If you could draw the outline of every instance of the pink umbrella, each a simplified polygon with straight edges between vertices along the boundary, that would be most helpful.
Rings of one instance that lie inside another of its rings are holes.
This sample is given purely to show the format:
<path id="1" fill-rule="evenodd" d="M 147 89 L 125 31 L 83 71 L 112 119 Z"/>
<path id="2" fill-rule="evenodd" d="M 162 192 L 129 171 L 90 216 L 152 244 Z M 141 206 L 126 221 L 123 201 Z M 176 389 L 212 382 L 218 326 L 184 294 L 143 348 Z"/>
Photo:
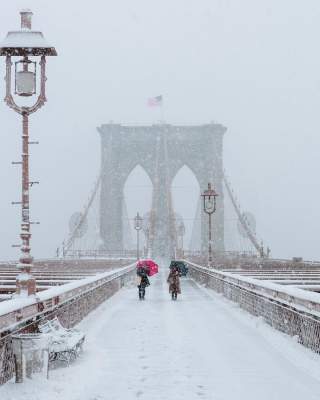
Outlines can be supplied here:
<path id="1" fill-rule="evenodd" d="M 138 261 L 136 265 L 137 268 L 142 267 L 144 267 L 147 271 L 148 276 L 151 276 L 157 273 L 159 268 L 157 264 L 151 259 L 142 259 Z"/>

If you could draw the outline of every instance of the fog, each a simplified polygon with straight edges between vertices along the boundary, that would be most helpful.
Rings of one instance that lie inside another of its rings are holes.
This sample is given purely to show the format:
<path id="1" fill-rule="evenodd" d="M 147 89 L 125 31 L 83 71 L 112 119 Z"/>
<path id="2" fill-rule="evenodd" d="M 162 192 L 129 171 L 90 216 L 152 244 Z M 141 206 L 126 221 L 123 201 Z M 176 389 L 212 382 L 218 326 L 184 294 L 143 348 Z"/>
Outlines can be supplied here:
<path id="1" fill-rule="evenodd" d="M 253 213 L 257 221 L 257 231 L 271 249 L 274 257 L 302 256 L 306 259 L 320 259 L 318 240 L 318 225 L 320 220 L 318 171 L 320 166 L 319 152 L 320 57 L 318 48 L 320 33 L 320 1 L 276 0 L 165 0 L 69 1 L 65 2 L 32 0 L 27 1 L 11 0 L 0 5 L 0 37 L 4 37 L 8 30 L 19 28 L 19 10 L 27 6 L 34 12 L 33 28 L 42 30 L 48 40 L 57 48 L 58 57 L 47 58 L 47 105 L 30 118 L 31 140 L 39 140 L 40 144 L 31 148 L 31 178 L 41 183 L 32 189 L 31 218 L 42 223 L 33 227 L 32 252 L 35 257 L 53 256 L 56 248 L 67 234 L 69 217 L 75 211 L 81 210 L 98 174 L 100 162 L 100 141 L 96 126 L 111 121 L 128 124 L 152 124 L 160 119 L 159 109 L 146 108 L 147 97 L 163 94 L 165 122 L 175 124 L 200 124 L 215 121 L 226 126 L 224 162 L 227 173 L 244 209 Z M 20 253 L 10 245 L 18 243 L 20 206 L 12 206 L 10 202 L 20 200 L 20 166 L 11 166 L 11 161 L 20 160 L 21 130 L 20 117 L 1 102 L 0 107 L 1 130 L 0 165 L 1 196 L 0 201 L 0 259 L 17 259 Z M 0 95 L 4 98 L 4 81 L 0 78 Z M 5 74 L 4 58 L 0 64 L 0 76 Z"/>

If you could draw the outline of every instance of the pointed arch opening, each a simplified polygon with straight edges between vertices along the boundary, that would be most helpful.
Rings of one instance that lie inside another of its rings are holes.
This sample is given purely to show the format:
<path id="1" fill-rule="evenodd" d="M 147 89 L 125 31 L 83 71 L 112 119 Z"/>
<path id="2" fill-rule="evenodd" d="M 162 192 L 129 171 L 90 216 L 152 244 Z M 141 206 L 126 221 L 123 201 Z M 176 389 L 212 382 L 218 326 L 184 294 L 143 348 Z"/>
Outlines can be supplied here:
<path id="1" fill-rule="evenodd" d="M 184 250 L 196 250 L 201 247 L 200 240 L 201 235 L 200 232 L 200 216 L 198 211 L 200 196 L 200 188 L 199 183 L 194 173 L 188 166 L 184 165 L 179 170 L 172 181 L 171 186 L 172 199 L 173 203 L 173 208 L 178 220 L 182 219 L 184 226 L 184 234 L 181 233 L 180 242 L 183 246 Z"/>
<path id="2" fill-rule="evenodd" d="M 153 187 L 151 179 L 142 166 L 139 164 L 132 169 L 125 182 L 123 190 L 124 196 L 123 224 L 124 240 L 124 247 L 132 250 L 136 248 L 136 232 L 134 228 L 134 219 L 138 211 L 141 217 L 145 217 L 150 212 L 152 205 L 152 189 Z M 144 248 L 146 245 L 146 239 L 143 233 L 140 236 L 140 249 L 142 255 Z"/>

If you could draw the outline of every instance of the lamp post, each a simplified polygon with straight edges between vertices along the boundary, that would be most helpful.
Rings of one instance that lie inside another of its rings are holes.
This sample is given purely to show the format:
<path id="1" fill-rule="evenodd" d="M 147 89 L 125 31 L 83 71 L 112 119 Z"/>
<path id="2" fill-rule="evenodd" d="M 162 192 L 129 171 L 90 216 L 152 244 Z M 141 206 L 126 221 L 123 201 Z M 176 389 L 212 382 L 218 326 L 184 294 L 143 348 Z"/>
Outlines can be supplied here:
<path id="1" fill-rule="evenodd" d="M 5 103 L 9 107 L 22 116 L 22 155 L 21 162 L 16 163 L 22 165 L 22 193 L 21 202 L 15 202 L 21 204 L 21 228 L 20 237 L 22 242 L 21 247 L 21 254 L 18 265 L 19 273 L 16 279 L 16 294 L 22 294 L 33 295 L 36 291 L 36 283 L 31 274 L 33 259 L 31 255 L 30 238 L 31 240 L 29 206 L 29 190 L 32 185 L 38 182 L 30 182 L 29 177 L 29 143 L 29 120 L 29 116 L 35 112 L 46 103 L 46 98 L 45 88 L 46 82 L 46 56 L 57 56 L 55 48 L 48 45 L 42 33 L 38 31 L 32 31 L 32 17 L 33 13 L 29 10 L 24 10 L 20 12 L 21 18 L 21 29 L 16 31 L 9 31 L 5 39 L 0 45 L 0 56 L 6 56 L 6 73 L 5 77 L 6 87 Z M 19 98 L 23 98 L 25 105 L 20 105 L 15 101 Z M 14 85 L 12 90 L 12 74 L 13 75 Z M 38 76 L 37 68 L 40 69 L 40 76 Z M 12 73 L 12 66 L 14 63 L 14 72 Z"/>
<path id="2" fill-rule="evenodd" d="M 139 215 L 138 211 L 134 219 L 134 227 L 137 233 L 137 260 L 141 259 L 140 258 L 139 243 L 139 235 L 141 228 L 142 230 L 142 226 L 143 218 Z"/>
<path id="3" fill-rule="evenodd" d="M 265 257 L 264 245 L 263 241 L 261 241 L 260 250 L 260 257 L 263 258 Z"/>
<path id="4" fill-rule="evenodd" d="M 208 253 L 208 266 L 212 268 L 212 223 L 211 219 L 212 215 L 216 210 L 216 198 L 218 195 L 215 191 L 211 186 L 211 183 L 208 183 L 208 189 L 204 191 L 201 195 L 203 199 L 203 208 L 205 213 L 208 214 L 209 220 L 209 227 L 208 234 L 209 232 Z"/>

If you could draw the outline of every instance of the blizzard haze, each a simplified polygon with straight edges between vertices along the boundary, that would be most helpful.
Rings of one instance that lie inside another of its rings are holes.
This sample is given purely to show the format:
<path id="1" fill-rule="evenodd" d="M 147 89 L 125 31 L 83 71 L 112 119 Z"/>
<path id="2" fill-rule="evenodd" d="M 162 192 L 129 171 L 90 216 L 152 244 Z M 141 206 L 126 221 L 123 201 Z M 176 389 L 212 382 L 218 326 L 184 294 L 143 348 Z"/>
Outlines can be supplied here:
<path id="1" fill-rule="evenodd" d="M 318 236 L 320 187 L 318 183 L 320 135 L 319 107 L 320 103 L 320 59 L 319 50 L 320 24 L 320 4 L 318 0 L 259 0 L 161 0 L 74 1 L 56 2 L 10 0 L 2 4 L 0 18 L 0 38 L 20 26 L 19 10 L 28 6 L 34 12 L 33 28 L 41 30 L 58 51 L 58 57 L 47 58 L 47 105 L 30 118 L 30 138 L 41 143 L 31 148 L 31 180 L 39 180 L 40 184 L 31 190 L 31 218 L 42 223 L 32 228 L 32 252 L 35 257 L 51 257 L 68 232 L 68 221 L 71 214 L 82 209 L 98 173 L 100 162 L 100 139 L 95 127 L 111 121 L 128 124 L 151 124 L 160 120 L 159 110 L 146 108 L 147 97 L 163 95 L 166 122 L 174 124 L 200 124 L 212 121 L 225 125 L 228 129 L 225 137 L 224 162 L 227 173 L 244 209 L 256 215 L 258 233 L 270 247 L 274 257 L 302 256 L 306 259 L 320 259 Z M 20 200 L 20 166 L 11 166 L 11 161 L 20 160 L 21 132 L 21 118 L 1 102 L 0 107 L 1 132 L 0 165 L 1 195 L 0 204 L 0 259 L 17 259 L 20 253 L 10 245 L 20 242 L 19 233 L 20 210 L 10 202 Z M 181 174 L 178 185 L 189 182 L 187 173 Z M 0 66 L 0 76 L 6 74 L 3 57 Z M 0 94 L 4 97 L 4 81 L 0 78 Z M 136 204 L 131 205 L 130 218 L 136 213 Z"/>

